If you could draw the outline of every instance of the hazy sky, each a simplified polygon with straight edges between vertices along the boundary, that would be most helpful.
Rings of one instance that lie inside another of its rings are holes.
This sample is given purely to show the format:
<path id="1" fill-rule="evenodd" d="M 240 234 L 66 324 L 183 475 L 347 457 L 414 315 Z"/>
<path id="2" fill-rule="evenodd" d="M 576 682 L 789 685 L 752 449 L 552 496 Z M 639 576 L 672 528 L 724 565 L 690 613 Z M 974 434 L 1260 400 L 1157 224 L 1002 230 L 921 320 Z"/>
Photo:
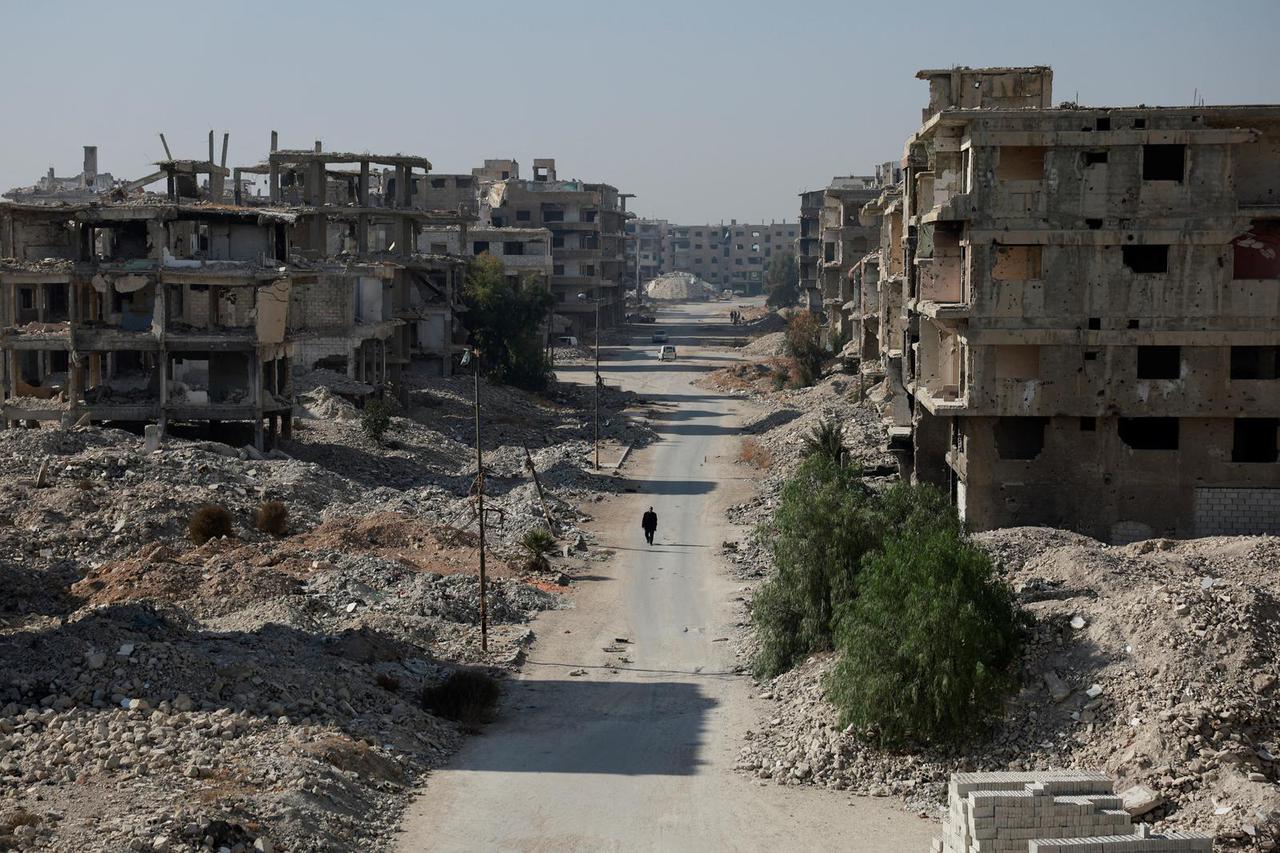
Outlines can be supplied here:
<path id="1" fill-rule="evenodd" d="M 319 138 L 327 149 L 424 154 L 441 172 L 467 172 L 486 157 L 513 157 L 529 172 L 534 157 L 555 156 L 560 177 L 607 182 L 636 195 L 630 209 L 684 223 L 796 218 L 799 191 L 823 185 L 835 174 L 867 174 L 875 163 L 900 158 L 904 139 L 918 124 L 928 91 L 913 73 L 924 67 L 1049 64 L 1055 69 L 1055 102 L 1074 98 L 1084 105 L 1188 105 L 1196 91 L 1209 103 L 1280 103 L 1280 0 L 1059 0 L 1055 2 L 757 2 L 753 0 L 646 0 L 625 5 L 599 0 L 326 3 L 312 2 L 72 2 L 0 0 L 0 128 L 0 188 L 31 183 L 52 164 L 60 175 L 80 173 L 83 144 L 99 145 L 99 168 L 120 177 L 139 177 L 163 154 L 156 132 L 164 131 L 176 157 L 205 157 L 208 129 L 231 132 L 230 162 L 247 164 L 264 158 L 274 128 L 285 147 L 307 147 Z"/>

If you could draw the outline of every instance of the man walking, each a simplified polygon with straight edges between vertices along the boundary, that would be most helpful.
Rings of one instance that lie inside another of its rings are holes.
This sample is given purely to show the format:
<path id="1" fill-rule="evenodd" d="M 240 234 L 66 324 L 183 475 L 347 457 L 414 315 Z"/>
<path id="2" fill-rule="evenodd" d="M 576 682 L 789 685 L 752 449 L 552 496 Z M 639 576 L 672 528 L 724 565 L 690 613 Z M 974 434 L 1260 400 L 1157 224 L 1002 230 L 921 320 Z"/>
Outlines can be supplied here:
<path id="1" fill-rule="evenodd" d="M 657 515 L 652 506 L 642 515 L 642 526 L 648 545 L 652 546 L 657 526 Z"/>

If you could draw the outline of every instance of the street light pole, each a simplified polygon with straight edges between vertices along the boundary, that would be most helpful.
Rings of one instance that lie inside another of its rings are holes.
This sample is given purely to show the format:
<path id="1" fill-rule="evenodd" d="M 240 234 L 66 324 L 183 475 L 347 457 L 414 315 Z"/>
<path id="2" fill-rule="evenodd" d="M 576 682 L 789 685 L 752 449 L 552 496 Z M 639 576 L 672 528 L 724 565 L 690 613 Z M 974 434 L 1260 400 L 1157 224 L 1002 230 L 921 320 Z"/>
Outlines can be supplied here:
<path id="1" fill-rule="evenodd" d="M 474 361 L 474 422 L 475 448 L 477 467 L 477 509 L 479 536 L 479 583 L 481 636 L 482 652 L 488 652 L 487 588 L 484 498 L 484 477 L 481 438 L 480 399 L 480 359 L 477 351 L 469 349 L 464 353 L 463 364 Z"/>

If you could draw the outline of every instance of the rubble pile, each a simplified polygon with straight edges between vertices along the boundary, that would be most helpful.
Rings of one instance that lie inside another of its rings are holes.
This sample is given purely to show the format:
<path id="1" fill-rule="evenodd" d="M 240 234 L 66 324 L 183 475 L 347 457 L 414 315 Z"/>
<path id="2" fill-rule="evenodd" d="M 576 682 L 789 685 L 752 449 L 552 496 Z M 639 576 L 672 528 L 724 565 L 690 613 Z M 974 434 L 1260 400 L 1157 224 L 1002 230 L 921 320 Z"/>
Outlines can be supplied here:
<path id="1" fill-rule="evenodd" d="M 707 301 L 717 296 L 720 292 L 718 288 L 694 274 L 685 272 L 674 272 L 665 274 L 646 283 L 645 292 L 648 298 L 657 301 Z"/>
<path id="2" fill-rule="evenodd" d="M 0 849 L 239 850 L 363 850 L 384 847 L 414 781 L 457 747 L 460 729 L 423 711 L 418 694 L 461 664 L 500 669 L 517 664 L 532 636 L 527 624 L 534 612 L 564 605 L 571 576 L 594 557 L 577 503 L 616 488 L 617 479 L 589 471 L 590 428 L 571 405 L 577 390 L 567 387 L 547 401 L 504 388 L 484 387 L 490 648 L 480 652 L 470 377 L 417 380 L 381 444 L 363 434 L 357 406 L 377 390 L 317 374 L 306 377 L 293 439 L 267 454 L 214 442 L 169 438 L 156 451 L 130 432 L 93 428 L 0 431 L 0 451 L 11 462 L 0 495 L 0 724 Z M 564 550 L 550 571 L 531 569 L 518 541 L 531 527 L 555 529 Z M 233 534 L 194 545 L 185 529 L 193 512 L 206 503 L 229 511 Z M 279 538 L 254 528 L 255 511 L 268 499 L 288 507 L 288 531 Z M 644 437 L 620 412 L 630 398 L 610 391 L 602 433 Z"/>

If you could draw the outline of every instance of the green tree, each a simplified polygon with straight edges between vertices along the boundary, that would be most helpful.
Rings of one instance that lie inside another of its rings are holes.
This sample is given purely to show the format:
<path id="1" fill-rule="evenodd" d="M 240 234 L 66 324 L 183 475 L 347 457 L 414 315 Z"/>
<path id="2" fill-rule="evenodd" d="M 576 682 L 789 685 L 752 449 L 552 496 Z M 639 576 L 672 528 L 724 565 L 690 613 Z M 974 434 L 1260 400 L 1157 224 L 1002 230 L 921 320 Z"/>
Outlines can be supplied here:
<path id="1" fill-rule="evenodd" d="M 799 272 L 796 256 L 790 249 L 773 254 L 765 272 L 765 283 L 767 295 L 766 305 L 777 308 L 794 306 L 799 300 Z"/>
<path id="2" fill-rule="evenodd" d="M 828 681 L 828 696 L 840 711 L 843 723 L 852 725 L 864 737 L 889 747 L 960 742 L 977 732 L 1002 709 L 1004 700 L 1017 683 L 1011 672 L 1019 652 L 1021 624 L 1010 587 L 997 576 L 990 558 L 959 530 L 959 522 L 936 517 L 937 496 L 924 495 L 914 508 L 901 500 L 897 508 L 906 511 L 907 529 L 887 539 L 882 549 L 868 557 L 857 581 L 857 595 L 844 604 L 838 617 L 836 647 L 840 657 Z M 930 517 L 941 523 L 931 526 L 923 522 Z"/>
<path id="3" fill-rule="evenodd" d="M 540 333 L 553 305 L 553 296 L 537 278 L 527 278 L 517 287 L 509 281 L 501 262 L 485 252 L 469 262 L 463 294 L 465 306 L 464 322 L 470 330 L 473 342 L 480 351 L 482 368 L 493 380 L 538 392 L 546 388 L 552 376 Z"/>
<path id="4" fill-rule="evenodd" d="M 795 359 L 799 383 L 803 386 L 813 385 L 820 374 L 821 368 L 826 355 L 821 342 L 821 328 L 812 314 L 808 312 L 798 312 L 789 319 L 785 333 L 785 352 Z"/>
<path id="5" fill-rule="evenodd" d="M 815 454 L 806 459 L 783 487 L 773 522 L 759 532 L 772 551 L 777 573 L 759 588 L 752 604 L 752 619 L 759 644 L 753 665 L 758 675 L 771 676 L 786 670 L 811 653 L 832 648 L 835 615 L 839 606 L 854 595 L 855 583 L 864 555 L 880 545 L 881 527 L 873 498 L 856 467 L 844 467 L 827 455 Z"/>

